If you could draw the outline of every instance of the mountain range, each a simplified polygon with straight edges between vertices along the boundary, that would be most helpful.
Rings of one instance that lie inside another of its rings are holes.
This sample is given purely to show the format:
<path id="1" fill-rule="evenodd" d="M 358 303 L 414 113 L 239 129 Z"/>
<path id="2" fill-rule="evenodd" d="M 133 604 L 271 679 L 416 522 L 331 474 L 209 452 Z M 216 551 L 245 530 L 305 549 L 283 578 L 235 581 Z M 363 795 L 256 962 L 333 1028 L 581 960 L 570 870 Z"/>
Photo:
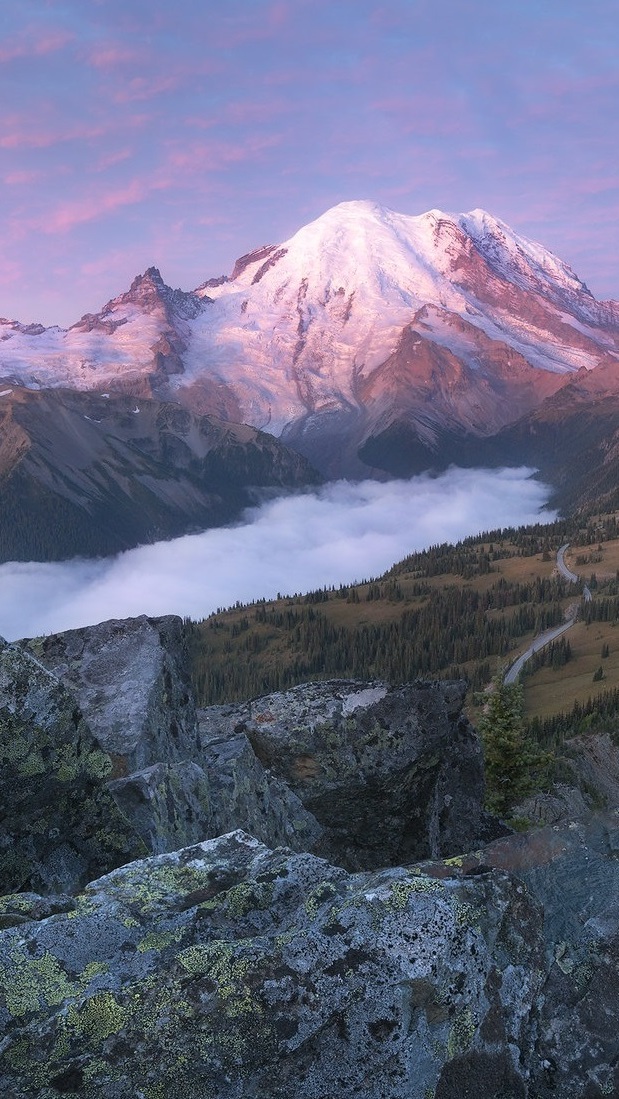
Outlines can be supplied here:
<path id="1" fill-rule="evenodd" d="M 154 266 L 135 279 L 129 289 L 67 329 L 0 319 L 0 482 L 3 492 L 24 462 L 10 435 L 26 406 L 62 425 L 63 445 L 50 447 L 32 463 L 42 427 L 32 426 L 29 475 L 37 484 L 69 478 L 75 473 L 54 467 L 59 451 L 64 463 L 76 436 L 85 447 L 83 418 L 97 421 L 78 401 L 108 401 L 105 421 L 127 418 L 130 401 L 150 401 L 223 423 L 250 425 L 304 456 L 323 477 L 403 476 L 449 464 L 535 463 L 556 487 L 558 502 L 573 507 L 589 494 L 613 494 L 619 401 L 619 302 L 598 302 L 569 267 L 542 246 L 524 238 L 484 211 L 455 215 L 433 210 L 413 218 L 368 202 L 345 202 L 330 210 L 282 244 L 263 246 L 239 258 L 230 274 L 208 279 L 191 292 L 170 289 Z M 149 439 L 161 412 L 140 419 Z M 120 463 L 128 474 L 133 456 L 125 451 Z M 288 481 L 295 485 L 304 474 L 299 466 Z M 27 391 L 45 391 L 37 406 Z M 76 504 L 88 510 L 89 489 Z M 288 457 L 279 461 L 279 485 Z M 198 508 L 193 525 L 205 521 Z"/>

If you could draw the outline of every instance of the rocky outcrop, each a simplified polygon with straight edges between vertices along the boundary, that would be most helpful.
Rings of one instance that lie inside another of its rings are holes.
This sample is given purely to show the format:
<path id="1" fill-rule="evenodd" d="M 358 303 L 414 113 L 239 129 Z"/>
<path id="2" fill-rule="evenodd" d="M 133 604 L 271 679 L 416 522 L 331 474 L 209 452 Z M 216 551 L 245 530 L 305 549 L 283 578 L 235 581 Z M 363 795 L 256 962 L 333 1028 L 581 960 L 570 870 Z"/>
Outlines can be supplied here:
<path id="1" fill-rule="evenodd" d="M 477 735 L 462 712 L 465 690 L 464 683 L 421 682 L 393 689 L 382 683 L 338 682 L 305 684 L 286 692 L 269 695 L 240 706 L 212 707 L 201 712 L 200 727 L 203 736 L 245 734 L 260 762 L 289 787 L 323 827 L 322 835 L 312 850 L 350 869 L 394 865 L 424 858 L 456 854 L 479 842 L 487 826 L 483 813 L 483 766 L 481 748 Z"/>
<path id="2" fill-rule="evenodd" d="M 106 785 L 113 763 L 92 735 L 75 700 L 62 684 L 29 654 L 18 647 L 1 642 L 0 659 L 0 894 L 25 890 L 41 892 L 75 891 L 95 876 L 147 852 L 133 828 L 120 812 Z"/>
<path id="3" fill-rule="evenodd" d="M 310 855 L 268 850 L 244 833 L 237 832 L 175 853 L 135 863 L 92 883 L 69 911 L 0 932 L 0 1025 L 5 1036 L 0 1055 L 0 1087 L 15 1099 L 53 1099 L 64 1093 L 121 1099 L 189 1094 L 196 1099 L 236 1099 L 256 1095 L 288 1099 L 348 1098 L 403 1099 L 433 1095 L 449 1099 L 475 1093 L 479 1098 L 524 1096 L 532 1038 L 529 1007 L 539 991 L 543 956 L 540 912 L 519 884 L 500 871 L 459 878 L 443 866 L 441 878 L 415 867 L 352 876 Z"/>
<path id="4" fill-rule="evenodd" d="M 344 681 L 309 684 L 242 704 L 195 711 L 188 679 L 181 621 L 140 618 L 0 647 L 0 892 L 0 1068 L 0 1093 L 15 1099 L 53 1099 L 65 1093 L 88 1099 L 172 1099 L 185 1091 L 196 1099 L 430 1099 L 597 1099 L 619 1093 L 616 1035 L 619 943 L 619 753 L 610 736 L 597 734 L 565 744 L 557 788 L 519 808 L 542 826 L 494 838 L 482 809 L 483 779 L 479 742 L 462 711 L 462 684 L 416 683 L 394 689 L 385 684 Z"/>
<path id="5" fill-rule="evenodd" d="M 182 624 L 179 618 L 112 621 L 29 642 L 30 649 L 74 694 L 99 744 L 110 755 L 114 769 L 109 789 L 152 853 L 169 850 L 241 827 L 270 847 L 284 844 L 298 851 L 311 851 L 353 870 L 456 854 L 481 842 L 488 828 L 483 808 L 483 766 L 479 738 L 462 713 L 465 684 L 419 683 L 391 690 L 386 684 L 343 681 L 309 684 L 238 706 L 211 707 L 196 714 L 187 673 L 187 656 Z"/>

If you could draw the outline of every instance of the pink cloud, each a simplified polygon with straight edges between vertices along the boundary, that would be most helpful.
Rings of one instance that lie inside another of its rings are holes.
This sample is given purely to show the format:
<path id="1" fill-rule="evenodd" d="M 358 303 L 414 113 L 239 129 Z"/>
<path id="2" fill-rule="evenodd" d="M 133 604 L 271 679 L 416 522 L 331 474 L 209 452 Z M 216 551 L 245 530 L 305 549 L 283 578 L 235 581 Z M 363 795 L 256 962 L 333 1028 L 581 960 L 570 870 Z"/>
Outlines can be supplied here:
<path id="1" fill-rule="evenodd" d="M 127 160 L 132 156 L 132 150 L 128 148 L 123 148 L 101 156 L 93 166 L 92 171 L 97 172 L 101 172 L 105 171 L 109 168 L 114 166 Z"/>
<path id="2" fill-rule="evenodd" d="M 20 118 L 16 116 L 6 119 L 4 133 L 0 133 L 0 148 L 11 149 L 29 148 L 34 149 L 50 148 L 62 143 L 72 141 L 97 141 L 110 134 L 116 134 L 120 130 L 129 130 L 141 129 L 151 118 L 145 114 L 127 114 L 120 118 L 114 117 L 104 124 L 91 125 L 87 124 L 59 127 L 50 122 L 48 126 L 34 126 L 32 118 L 28 117 Z"/>
<path id="3" fill-rule="evenodd" d="M 105 127 L 97 126 L 93 127 L 74 127 L 61 131 L 55 131 L 51 129 L 29 130 L 15 129 L 0 135 L 0 148 L 12 149 L 25 148 L 47 148 L 63 142 L 79 139 L 97 139 L 103 136 L 106 131 Z"/>
<path id="4" fill-rule="evenodd" d="M 236 164 L 255 159 L 265 152 L 277 146 L 281 139 L 277 134 L 259 135 L 237 142 L 214 141 L 198 142 L 169 150 L 168 167 L 177 172 L 181 170 L 195 173 L 199 172 L 220 170 L 232 164 Z"/>
<path id="5" fill-rule="evenodd" d="M 111 44 L 101 44 L 87 54 L 88 63 L 98 69 L 113 69 L 124 64 L 135 64 L 143 57 L 138 51 L 120 44 L 109 43 Z"/>
<path id="6" fill-rule="evenodd" d="M 9 186 L 23 185 L 34 181 L 41 178 L 43 173 L 37 170 L 18 170 L 7 173 L 3 178 L 4 183 Z"/>
<path id="7" fill-rule="evenodd" d="M 283 98 L 277 99 L 236 101 L 223 105 L 216 115 L 185 117 L 183 121 L 184 126 L 189 129 L 207 130 L 225 124 L 242 126 L 246 125 L 267 124 L 284 114 L 289 113 L 295 110 L 295 104 Z"/>
<path id="8" fill-rule="evenodd" d="M 55 31 L 41 35 L 33 29 L 24 32 L 22 36 L 12 41 L 5 42 L 0 48 L 0 63 L 6 63 L 19 58 L 36 57 L 44 56 L 61 50 L 70 43 L 74 41 L 75 36 L 69 32 L 61 31 Z"/>
<path id="9" fill-rule="evenodd" d="M 149 188 L 145 182 L 140 180 L 133 180 L 125 186 L 102 194 L 92 195 L 75 201 L 62 204 L 35 225 L 30 226 L 49 234 L 68 232 L 78 225 L 98 219 L 123 207 L 135 204 L 145 199 L 150 189 L 155 189 L 156 183 Z"/>
<path id="10" fill-rule="evenodd" d="M 467 102 L 457 95 L 449 98 L 429 92 L 409 95 L 397 95 L 375 101 L 370 104 L 370 108 L 389 117 L 405 135 L 436 136 L 470 136 L 474 129 Z"/>
<path id="11" fill-rule="evenodd" d="M 132 78 L 124 87 L 117 90 L 112 97 L 114 101 L 119 104 L 148 100 L 177 88 L 184 78 L 181 74 L 169 74 L 154 78 L 150 78 L 139 76 Z"/>
<path id="12" fill-rule="evenodd" d="M 87 278 L 95 278 L 102 275 L 115 276 L 120 269 L 132 270 L 135 260 L 134 250 L 130 249 L 122 249 L 116 248 L 80 264 L 80 273 Z"/>

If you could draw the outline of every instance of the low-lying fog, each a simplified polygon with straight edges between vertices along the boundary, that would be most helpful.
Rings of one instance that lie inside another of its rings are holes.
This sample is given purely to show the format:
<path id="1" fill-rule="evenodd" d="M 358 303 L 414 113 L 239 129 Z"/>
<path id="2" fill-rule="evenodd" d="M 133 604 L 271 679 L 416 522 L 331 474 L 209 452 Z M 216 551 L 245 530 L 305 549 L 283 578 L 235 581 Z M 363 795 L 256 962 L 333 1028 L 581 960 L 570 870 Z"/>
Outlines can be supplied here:
<path id="1" fill-rule="evenodd" d="M 51 563 L 9 563 L 0 566 L 0 634 L 9 640 L 69 629 L 112 618 L 173 613 L 198 619 L 223 606 L 319 588 L 377 576 L 412 551 L 495 528 L 552 520 L 555 514 L 543 509 L 550 490 L 531 478 L 532 469 L 462 470 L 453 468 L 435 479 L 426 475 L 391 482 L 331 483 L 317 492 L 275 499 L 247 512 L 239 524 L 134 549 L 112 558 Z"/>

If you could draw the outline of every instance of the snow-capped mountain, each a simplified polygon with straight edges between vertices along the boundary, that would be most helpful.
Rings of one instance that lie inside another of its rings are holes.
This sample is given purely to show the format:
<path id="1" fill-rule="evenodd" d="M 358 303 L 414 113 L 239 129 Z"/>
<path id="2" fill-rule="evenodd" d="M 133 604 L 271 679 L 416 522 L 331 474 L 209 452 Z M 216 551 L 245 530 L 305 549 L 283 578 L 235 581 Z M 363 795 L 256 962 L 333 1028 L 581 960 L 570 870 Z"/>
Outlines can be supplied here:
<path id="1" fill-rule="evenodd" d="M 239 259 L 230 277 L 211 278 L 191 294 L 169 289 L 154 267 L 133 282 L 131 289 L 66 331 L 0 322 L 0 376 L 28 386 L 118 390 L 176 400 L 196 410 L 251 424 L 283 437 L 330 473 L 361 473 L 371 467 L 393 469 L 386 452 L 405 436 L 423 451 L 412 463 L 423 466 L 447 437 L 490 435 L 530 411 L 567 382 L 574 371 L 614 365 L 619 353 L 619 303 L 598 303 L 569 267 L 541 246 L 528 241 L 482 210 L 456 216 L 434 210 L 416 217 L 397 214 L 368 201 L 340 203 L 280 245 L 265 246 Z"/>

